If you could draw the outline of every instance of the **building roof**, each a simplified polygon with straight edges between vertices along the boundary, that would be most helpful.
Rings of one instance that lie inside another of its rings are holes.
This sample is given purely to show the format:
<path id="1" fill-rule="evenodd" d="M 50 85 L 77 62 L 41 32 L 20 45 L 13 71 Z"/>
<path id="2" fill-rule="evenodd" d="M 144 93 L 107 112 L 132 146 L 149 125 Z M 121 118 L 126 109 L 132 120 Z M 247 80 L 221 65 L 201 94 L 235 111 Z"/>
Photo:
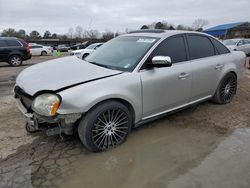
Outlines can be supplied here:
<path id="1" fill-rule="evenodd" d="M 233 23 L 220 25 L 210 28 L 207 29 L 202 32 L 204 32 L 214 36 L 221 36 L 225 35 L 227 30 L 231 29 L 240 25 L 247 23 L 248 22 L 236 22 L 238 23 Z"/>

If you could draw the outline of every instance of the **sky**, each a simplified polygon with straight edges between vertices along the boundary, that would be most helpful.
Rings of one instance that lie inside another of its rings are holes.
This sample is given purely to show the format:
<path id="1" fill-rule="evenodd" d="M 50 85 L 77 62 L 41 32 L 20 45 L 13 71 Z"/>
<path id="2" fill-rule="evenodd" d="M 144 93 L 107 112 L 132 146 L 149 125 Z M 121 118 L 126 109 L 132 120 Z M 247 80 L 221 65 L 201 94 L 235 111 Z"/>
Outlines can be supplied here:
<path id="1" fill-rule="evenodd" d="M 5 28 L 25 29 L 28 33 L 35 29 L 41 33 L 48 29 L 52 33 L 66 34 L 71 26 L 74 28 L 79 25 L 84 29 L 97 29 L 100 31 L 110 30 L 115 32 L 118 31 L 123 32 L 127 29 L 132 30 L 138 29 L 145 24 L 151 24 L 152 22 L 165 21 L 175 25 L 182 24 L 191 26 L 194 20 L 199 18 L 208 20 L 210 24 L 206 27 L 226 23 L 248 21 L 250 22 L 250 0 L 152 0 L 66 0 L 8 0 L 0 0 L 0 32 Z"/>

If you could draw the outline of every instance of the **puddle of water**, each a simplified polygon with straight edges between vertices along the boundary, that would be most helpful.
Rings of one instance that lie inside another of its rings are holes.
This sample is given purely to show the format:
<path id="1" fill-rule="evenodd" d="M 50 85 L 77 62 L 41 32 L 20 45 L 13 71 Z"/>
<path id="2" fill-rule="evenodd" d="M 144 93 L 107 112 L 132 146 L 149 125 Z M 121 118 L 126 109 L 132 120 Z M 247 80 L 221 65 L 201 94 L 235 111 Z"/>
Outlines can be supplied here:
<path id="1" fill-rule="evenodd" d="M 166 126 L 163 125 L 159 126 L 154 126 L 137 130 L 131 135 L 125 144 L 115 150 L 107 152 L 95 154 L 90 153 L 86 155 L 81 155 L 73 165 L 74 172 L 73 172 L 65 179 L 55 179 L 59 186 L 60 187 L 78 187 L 85 186 L 89 188 L 102 187 L 115 188 L 119 187 L 123 188 L 132 187 L 141 187 L 145 188 L 150 187 L 165 187 L 169 181 L 186 172 L 187 170 L 196 166 L 211 152 L 216 148 L 218 144 L 223 138 L 223 136 L 211 131 L 186 128 L 182 127 Z"/>

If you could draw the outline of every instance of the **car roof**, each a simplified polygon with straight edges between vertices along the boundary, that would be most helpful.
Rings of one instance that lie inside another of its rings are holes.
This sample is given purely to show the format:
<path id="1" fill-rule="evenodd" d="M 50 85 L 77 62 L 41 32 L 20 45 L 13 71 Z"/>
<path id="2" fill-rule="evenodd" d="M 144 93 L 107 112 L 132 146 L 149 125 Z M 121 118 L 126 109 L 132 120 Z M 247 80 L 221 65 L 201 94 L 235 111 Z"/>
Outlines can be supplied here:
<path id="1" fill-rule="evenodd" d="M 199 32 L 191 31 L 174 30 L 168 30 L 152 29 L 154 30 L 148 29 L 143 29 L 141 30 L 133 31 L 129 33 L 122 35 L 123 36 L 134 36 L 147 37 L 160 38 L 164 38 L 179 34 L 199 34 L 209 36 L 208 34 Z"/>
<path id="2" fill-rule="evenodd" d="M 0 40 L 7 40 L 5 39 L 13 40 L 17 40 L 19 38 L 13 37 L 0 37 Z"/>

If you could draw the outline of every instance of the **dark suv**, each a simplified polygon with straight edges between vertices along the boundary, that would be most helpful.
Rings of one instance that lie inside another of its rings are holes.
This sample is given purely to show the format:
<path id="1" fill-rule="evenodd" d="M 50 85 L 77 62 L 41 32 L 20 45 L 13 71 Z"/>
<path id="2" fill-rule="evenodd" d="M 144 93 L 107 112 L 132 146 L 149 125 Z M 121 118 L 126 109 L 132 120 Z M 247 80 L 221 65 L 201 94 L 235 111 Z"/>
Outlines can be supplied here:
<path id="1" fill-rule="evenodd" d="M 0 62 L 7 62 L 12 66 L 20 66 L 24 60 L 27 60 L 31 58 L 32 56 L 30 52 L 30 48 L 28 43 L 21 39 L 9 37 L 0 37 Z"/>

